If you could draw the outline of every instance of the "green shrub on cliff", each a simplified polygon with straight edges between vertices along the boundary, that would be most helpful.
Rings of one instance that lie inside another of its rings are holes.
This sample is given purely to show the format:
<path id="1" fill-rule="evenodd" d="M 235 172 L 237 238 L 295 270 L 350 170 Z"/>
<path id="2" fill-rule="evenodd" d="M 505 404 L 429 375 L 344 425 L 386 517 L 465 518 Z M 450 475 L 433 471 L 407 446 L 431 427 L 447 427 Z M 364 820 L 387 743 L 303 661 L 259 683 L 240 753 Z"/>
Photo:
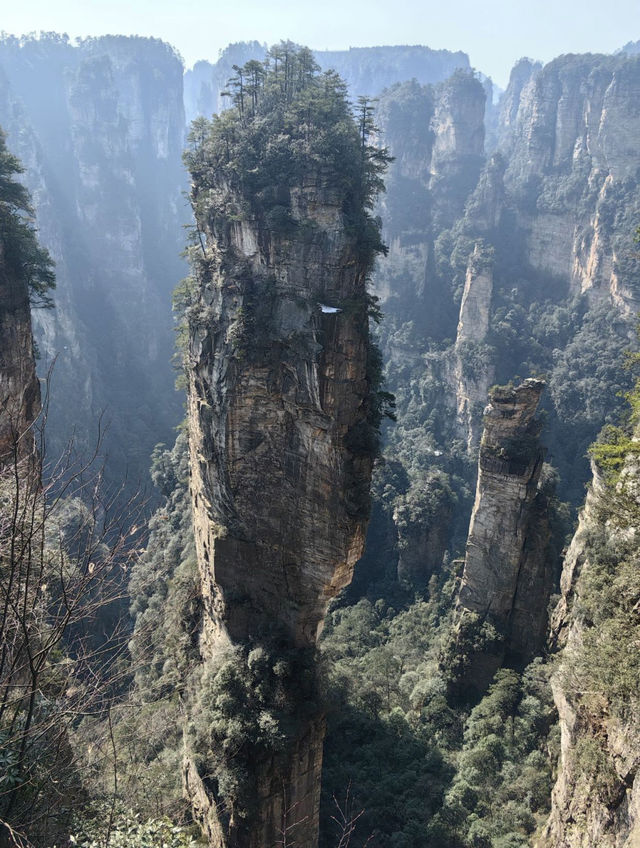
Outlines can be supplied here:
<path id="1" fill-rule="evenodd" d="M 246 215 L 259 217 L 268 231 L 286 238 L 301 224 L 291 214 L 291 189 L 304 190 L 310 183 L 323 188 L 341 208 L 349 231 L 355 236 L 362 259 L 371 267 L 376 254 L 387 251 L 380 237 L 380 224 L 371 214 L 375 199 L 384 187 L 382 176 L 390 159 L 385 149 L 371 144 L 369 138 L 374 130 L 369 101 L 362 101 L 354 115 L 347 96 L 346 85 L 334 71 L 321 72 L 310 50 L 285 41 L 269 50 L 265 62 L 251 61 L 236 69 L 236 76 L 229 80 L 231 107 L 209 121 L 199 117 L 192 126 L 184 159 L 193 180 L 192 198 L 196 219 L 215 229 L 222 228 Z M 240 209 L 233 204 L 223 186 L 228 186 L 241 201 Z"/>
<path id="2" fill-rule="evenodd" d="M 637 440 L 636 432 L 640 419 L 640 379 L 633 388 L 624 395 L 628 403 L 627 417 L 622 426 L 609 424 L 603 428 L 595 442 L 590 446 L 589 453 L 598 466 L 610 488 L 614 489 L 618 482 L 626 460 L 634 456 L 640 456 L 640 444 Z M 634 353 L 627 353 L 627 366 L 630 370 L 640 362 L 640 354 Z"/>
<path id="3" fill-rule="evenodd" d="M 208 662 L 193 680 L 195 704 L 187 730 L 187 736 L 199 774 L 212 789 L 217 801 L 227 813 L 242 818 L 250 814 L 258 796 L 258 788 L 255 783 L 256 762 L 265 759 L 277 764 L 281 756 L 286 763 L 290 741 L 296 738 L 296 727 L 309 717 L 317 714 L 317 705 L 320 695 L 317 685 L 313 652 L 309 649 L 298 649 L 270 637 L 245 646 L 232 648 Z"/>
<path id="4" fill-rule="evenodd" d="M 28 191 L 22 184 L 16 181 L 16 176 L 23 173 L 24 169 L 17 158 L 10 153 L 6 146 L 6 136 L 0 128 L 0 256 L 9 276 L 25 285 L 28 289 L 32 304 L 38 306 L 52 306 L 49 291 L 55 287 L 55 275 L 53 269 L 53 262 L 47 250 L 39 246 L 33 220 L 33 211 Z"/>

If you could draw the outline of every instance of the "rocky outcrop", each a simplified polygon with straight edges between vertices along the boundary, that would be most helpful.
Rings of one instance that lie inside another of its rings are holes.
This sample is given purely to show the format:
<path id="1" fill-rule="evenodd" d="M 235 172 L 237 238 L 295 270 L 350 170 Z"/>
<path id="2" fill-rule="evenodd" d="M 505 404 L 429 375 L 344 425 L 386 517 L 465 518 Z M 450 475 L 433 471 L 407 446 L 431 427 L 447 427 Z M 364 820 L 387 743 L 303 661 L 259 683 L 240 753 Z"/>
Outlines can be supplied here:
<path id="1" fill-rule="evenodd" d="M 484 142 L 485 132 L 484 121 L 486 94 L 483 89 L 483 96 L 479 96 L 479 82 L 472 73 L 460 70 L 455 72 L 452 77 L 436 88 L 435 108 L 432 123 L 432 130 L 434 135 L 433 158 L 433 171 L 435 175 L 451 174 L 451 168 L 461 173 L 469 164 L 478 165 L 484 154 Z"/>
<path id="2" fill-rule="evenodd" d="M 640 89 L 640 58 L 624 54 L 616 56 L 563 56 L 541 69 L 522 63 L 515 67 L 502 111 L 501 138 L 510 158 L 504 181 L 519 207 L 520 222 L 527 234 L 527 257 L 532 267 L 567 282 L 572 292 L 587 292 L 592 299 L 612 297 L 624 311 L 636 310 L 637 292 L 620 282 L 620 268 L 628 264 L 632 238 L 612 225 L 611 202 L 617 206 L 621 218 L 628 203 L 634 204 L 638 163 L 636 139 L 640 118 L 635 107 Z"/>
<path id="3" fill-rule="evenodd" d="M 363 271 L 344 232 L 341 207 L 331 192 L 312 182 L 294 199 L 296 220 L 313 221 L 320 231 L 312 243 L 302 237 L 286 247 L 254 222 L 244 221 L 231 228 L 226 244 L 212 238 L 215 269 L 201 296 L 210 321 L 194 331 L 190 344 L 189 403 L 196 536 L 207 581 L 208 613 L 237 640 L 265 621 L 280 621 L 296 645 L 314 645 L 328 601 L 347 583 L 362 549 L 372 459 L 347 448 L 359 428 L 366 425 L 368 383 L 366 374 L 367 337 Z M 319 303 L 338 304 L 351 300 L 361 301 L 360 309 L 324 313 Z M 217 589 L 209 584 L 213 573 Z"/>
<path id="4" fill-rule="evenodd" d="M 480 450 L 478 482 L 469 530 L 463 575 L 458 597 L 459 624 L 464 629 L 469 614 L 492 625 L 501 638 L 500 646 L 493 657 L 483 657 L 477 668 L 470 670 L 470 682 L 481 688 L 487 684 L 501 660 L 522 665 L 538 653 L 544 642 L 547 621 L 546 610 L 552 586 L 552 570 L 545 552 L 549 535 L 545 498 L 537 491 L 544 456 L 538 440 L 540 424 L 535 415 L 544 385 L 540 380 L 528 379 L 515 388 L 497 387 L 490 392 L 490 403 L 485 412 L 485 424 Z"/>
<path id="5" fill-rule="evenodd" d="M 391 167 L 386 194 L 381 201 L 386 237 L 390 247 L 390 261 L 378 269 L 375 283 L 381 297 L 406 320 L 416 321 L 416 326 L 437 337 L 454 334 L 459 311 L 440 291 L 434 244 L 441 230 L 452 225 L 463 212 L 468 194 L 476 185 L 483 164 L 485 89 L 473 73 L 461 70 L 444 82 L 433 86 L 419 86 L 415 80 L 391 88 L 381 97 L 378 112 L 381 134 L 395 160 Z M 391 278 L 386 275 L 394 268 L 403 269 Z"/>
<path id="6" fill-rule="evenodd" d="M 616 486 L 605 480 L 597 466 L 592 462 L 593 480 L 574 536 L 565 558 L 561 581 L 561 595 L 551 620 L 551 643 L 561 651 L 552 680 L 553 693 L 559 717 L 561 742 L 557 781 L 553 790 L 551 815 L 537 845 L 543 848 L 633 848 L 640 844 L 640 714 L 635 683 L 625 690 L 625 679 L 636 674 L 638 592 L 637 579 L 619 574 L 628 562 L 633 576 L 638 570 L 637 550 L 638 466 L 637 454 L 630 454 Z M 616 587 L 617 599 L 603 597 L 602 587 Z M 592 609 L 594 602 L 601 610 L 596 622 Z"/>
<path id="7" fill-rule="evenodd" d="M 489 329 L 493 288 L 493 271 L 491 258 L 484 254 L 477 242 L 468 264 L 461 304 L 455 347 L 454 379 L 456 388 L 456 408 L 458 428 L 470 451 L 478 445 L 481 428 L 481 416 L 479 412 L 484 405 L 488 391 L 495 378 L 495 370 L 486 340 Z"/>
<path id="8" fill-rule="evenodd" d="M 240 183 L 228 182 L 212 164 L 205 177 L 197 154 L 193 154 L 193 200 L 204 241 L 194 253 L 195 297 L 188 311 L 189 331 L 187 370 L 193 516 L 203 604 L 200 646 L 203 679 L 188 710 L 194 723 L 209 684 L 226 661 L 250 677 L 258 657 L 266 657 L 274 675 L 271 693 L 260 683 L 261 708 L 253 741 L 243 744 L 245 797 L 222 776 L 236 770 L 239 755 L 232 749 L 218 763 L 215 781 L 207 773 L 198 737 L 187 734 L 184 785 L 212 845 L 263 848 L 285 838 L 310 847 L 317 843 L 324 717 L 315 680 L 314 651 L 330 599 L 351 581 L 354 565 L 362 554 L 369 507 L 369 487 L 376 442 L 373 377 L 365 282 L 372 258 L 344 214 L 349 198 L 327 164 L 305 159 L 304 176 L 279 189 L 279 218 L 254 205 L 251 213 Z M 270 738 L 264 716 L 289 716 Z M 215 198 L 215 212 L 206 207 Z"/>

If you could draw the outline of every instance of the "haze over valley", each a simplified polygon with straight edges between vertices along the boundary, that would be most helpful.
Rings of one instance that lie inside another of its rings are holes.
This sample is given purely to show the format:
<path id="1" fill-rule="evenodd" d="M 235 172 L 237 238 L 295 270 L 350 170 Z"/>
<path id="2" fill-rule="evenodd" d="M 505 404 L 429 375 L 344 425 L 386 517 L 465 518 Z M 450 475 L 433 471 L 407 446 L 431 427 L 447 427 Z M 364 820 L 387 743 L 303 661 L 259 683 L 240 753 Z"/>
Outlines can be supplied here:
<path id="1" fill-rule="evenodd" d="M 313 21 L 271 10 L 276 36 L 255 12 L 256 40 L 236 40 L 244 5 L 223 12 L 206 56 L 229 29 L 229 45 L 186 66 L 171 39 L 99 34 L 112 20 L 100 9 L 54 31 L 0 40 L 0 846 L 287 848 L 633 848 L 640 840 L 640 621 L 638 460 L 640 257 L 640 46 L 629 24 L 616 42 L 622 8 L 598 34 L 607 52 L 574 52 L 600 18 L 589 6 L 556 55 L 505 64 L 519 41 L 513 11 L 505 12 L 503 43 L 465 18 L 455 43 L 442 44 L 454 18 L 433 25 L 437 46 L 361 44 L 375 25 L 424 27 L 426 16 L 407 4 L 350 29 L 354 9 L 345 11 L 346 50 L 318 22 L 314 50 L 288 39 Z M 494 38 L 496 56 L 483 68 L 467 46 L 481 56 Z M 156 33 L 173 20 L 161 2 Z M 139 9 L 122 26 L 137 29 Z"/>

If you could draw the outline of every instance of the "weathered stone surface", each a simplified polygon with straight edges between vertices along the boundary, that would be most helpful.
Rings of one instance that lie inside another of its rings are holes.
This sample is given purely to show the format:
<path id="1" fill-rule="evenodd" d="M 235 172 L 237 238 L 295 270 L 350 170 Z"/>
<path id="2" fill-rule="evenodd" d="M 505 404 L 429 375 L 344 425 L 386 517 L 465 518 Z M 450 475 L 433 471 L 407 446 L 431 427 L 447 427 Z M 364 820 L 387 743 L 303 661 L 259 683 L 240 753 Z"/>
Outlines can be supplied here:
<path id="1" fill-rule="evenodd" d="M 627 315 L 637 308 L 637 295 L 622 284 L 615 266 L 625 258 L 613 238 L 609 206 L 614 196 L 621 207 L 620 186 L 636 179 L 638 160 L 636 139 L 640 126 L 640 111 L 637 106 L 640 89 L 640 57 L 624 54 L 616 56 L 562 56 L 542 68 L 521 61 L 516 67 L 501 105 L 500 148 L 509 155 L 505 179 L 508 192 L 517 199 L 519 223 L 525 233 L 527 258 L 533 267 L 567 282 L 572 292 L 587 292 L 593 301 L 609 296 Z"/>
<path id="2" fill-rule="evenodd" d="M 345 227 L 340 200 L 317 173 L 290 194 L 293 217 L 304 224 L 289 237 L 280 236 L 246 213 L 239 222 L 218 228 L 206 224 L 206 256 L 210 270 L 199 291 L 198 317 L 192 320 L 188 355 L 189 413 L 193 513 L 204 609 L 201 642 L 203 663 L 213 662 L 222 645 L 241 645 L 276 633 L 301 651 L 315 646 L 329 600 L 350 581 L 355 563 L 362 553 L 367 518 L 372 455 L 357 445 L 368 426 L 368 323 L 365 294 L 365 268 Z M 297 844 L 316 845 L 324 722 L 318 712 L 288 740 L 287 762 L 255 761 L 258 789 L 257 810 L 248 823 L 222 825 L 211 786 L 206 787 L 188 758 L 185 770 L 185 786 L 213 844 L 257 848 L 278 843 L 286 816 L 295 816 Z M 236 202 L 232 190 L 222 185 L 230 204 Z M 341 311 L 323 313 L 320 304 L 336 307 Z"/>
<path id="3" fill-rule="evenodd" d="M 516 388 L 496 388 L 490 392 L 490 403 L 485 412 L 485 426 L 480 449 L 478 484 L 469 530 L 463 576 L 458 598 L 459 620 L 464 621 L 465 613 L 476 613 L 481 619 L 490 621 L 504 638 L 501 655 L 494 658 L 493 671 L 505 656 L 510 662 L 523 663 L 533 657 L 543 644 L 546 626 L 546 608 L 551 589 L 551 568 L 546 556 L 548 530 L 544 498 L 537 491 L 544 454 L 538 440 L 540 425 L 535 416 L 544 382 L 529 378 Z M 480 688 L 489 681 L 474 680 Z M 483 662 L 482 677 L 490 668 Z"/>
<path id="4" fill-rule="evenodd" d="M 432 125 L 434 136 L 432 169 L 435 174 L 440 174 L 452 167 L 460 169 L 468 160 L 483 156 L 485 131 L 484 118 L 486 95 L 478 96 L 478 82 L 473 75 L 466 72 L 458 71 L 448 80 L 436 88 L 435 107 Z"/>
<path id="5" fill-rule="evenodd" d="M 460 309 L 455 348 L 454 377 L 456 392 L 456 410 L 458 431 L 467 443 L 469 450 L 475 449 L 479 441 L 481 429 L 481 420 L 478 410 L 485 402 L 487 393 L 495 378 L 495 369 L 491 357 L 487 355 L 484 344 L 489 328 L 493 288 L 493 268 L 482 254 L 480 247 L 477 242 L 474 251 L 469 259 Z"/>
<path id="6" fill-rule="evenodd" d="M 591 538 L 594 533 L 602 533 L 615 550 L 615 540 L 621 536 L 628 541 L 637 536 L 636 518 L 622 525 L 604 520 L 602 507 L 612 498 L 597 467 L 592 463 L 593 479 L 577 528 L 565 558 L 561 580 L 561 596 L 551 619 L 551 645 L 562 650 L 552 680 L 554 698 L 558 711 L 561 735 L 561 749 L 550 817 L 537 844 L 538 848 L 636 848 L 640 843 L 640 716 L 635 700 L 624 710 L 597 692 L 584 692 L 579 678 L 574 675 L 575 657 L 583 642 L 584 626 L 579 613 L 582 578 L 593 566 L 590 557 Z M 603 757 L 596 775 L 579 763 L 579 749 L 596 742 Z M 635 487 L 637 497 L 638 459 L 629 456 L 622 476 L 628 476 L 625 485 Z"/>
<path id="7" fill-rule="evenodd" d="M 482 260 L 480 247 L 477 242 L 469 261 L 460 308 L 460 314 L 457 333 L 457 343 L 466 341 L 479 342 L 484 340 L 488 332 L 493 284 L 493 276 L 491 266 Z"/>

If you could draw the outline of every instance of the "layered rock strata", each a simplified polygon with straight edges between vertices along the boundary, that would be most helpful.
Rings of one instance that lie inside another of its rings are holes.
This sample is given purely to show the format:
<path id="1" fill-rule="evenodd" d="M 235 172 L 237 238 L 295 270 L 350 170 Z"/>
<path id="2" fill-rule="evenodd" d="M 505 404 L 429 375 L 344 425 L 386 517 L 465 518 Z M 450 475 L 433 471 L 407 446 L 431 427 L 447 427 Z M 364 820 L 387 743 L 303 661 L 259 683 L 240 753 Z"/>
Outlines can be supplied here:
<path id="1" fill-rule="evenodd" d="M 505 661 L 520 665 L 532 658 L 543 646 L 547 621 L 546 610 L 552 582 L 552 571 L 546 552 L 549 535 L 545 498 L 538 490 L 544 452 L 539 443 L 540 422 L 534 418 L 545 382 L 528 378 L 518 387 L 496 387 L 490 393 L 490 403 L 485 412 L 485 423 L 480 449 L 478 483 L 469 529 L 464 568 L 458 601 L 459 622 L 463 628 L 469 614 L 474 614 L 480 622 L 489 622 L 502 638 L 497 649 L 477 661 L 470 671 L 469 681 L 481 688 L 488 683 L 500 662 Z"/>
<path id="2" fill-rule="evenodd" d="M 258 217 L 247 216 L 223 226 L 211 219 L 201 222 L 206 235 L 206 265 L 192 314 L 188 356 L 189 399 L 188 410 L 192 475 L 191 492 L 204 609 L 200 640 L 203 668 L 214 667 L 223 652 L 277 641 L 281 650 L 311 659 L 329 600 L 351 580 L 354 565 L 363 552 L 372 462 L 370 447 L 370 382 L 367 371 L 369 346 L 365 283 L 367 267 L 345 225 L 342 200 L 317 171 L 291 190 L 288 202 L 295 228 L 284 237 Z M 185 786 L 212 845 L 254 848 L 276 844 L 294 820 L 296 844 L 316 845 L 324 724 L 321 708 L 305 703 L 295 710 L 296 723 L 278 757 L 252 752 L 253 810 L 244 820 L 234 807 L 222 813 L 215 785 L 197 770 L 195 754 L 186 758 Z M 241 206 L 231 188 L 220 184 L 229 209 Z M 304 692 L 298 680 L 283 697 L 295 701 Z"/>

